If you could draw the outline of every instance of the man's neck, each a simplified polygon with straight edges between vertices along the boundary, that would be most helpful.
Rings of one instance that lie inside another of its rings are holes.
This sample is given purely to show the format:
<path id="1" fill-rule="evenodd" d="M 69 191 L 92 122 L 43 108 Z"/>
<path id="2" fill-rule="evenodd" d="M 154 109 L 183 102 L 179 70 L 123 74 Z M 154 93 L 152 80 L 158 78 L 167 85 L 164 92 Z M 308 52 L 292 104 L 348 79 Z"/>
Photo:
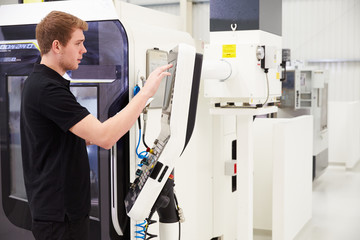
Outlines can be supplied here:
<path id="1" fill-rule="evenodd" d="M 58 73 L 62 76 L 66 73 L 65 72 L 59 65 L 55 63 L 51 57 L 44 55 L 43 54 L 40 64 L 43 64 L 52 69 Z"/>

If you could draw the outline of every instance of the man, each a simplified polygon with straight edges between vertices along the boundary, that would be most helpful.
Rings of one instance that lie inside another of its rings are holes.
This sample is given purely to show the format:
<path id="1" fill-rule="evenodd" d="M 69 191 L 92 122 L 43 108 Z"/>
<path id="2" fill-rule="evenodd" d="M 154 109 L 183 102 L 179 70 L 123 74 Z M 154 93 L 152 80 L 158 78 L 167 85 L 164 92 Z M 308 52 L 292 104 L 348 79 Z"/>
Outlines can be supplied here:
<path id="1" fill-rule="evenodd" d="M 148 99 L 154 95 L 163 77 L 171 74 L 165 71 L 172 66 L 168 65 L 158 68 L 150 74 L 145 85 L 123 110 L 113 117 L 102 123 L 78 103 L 69 89 L 69 81 L 62 77 L 67 70 L 76 70 L 86 50 L 83 44 L 85 40 L 83 32 L 87 30 L 87 23 L 76 17 L 63 12 L 53 11 L 46 16 L 36 27 L 36 37 L 41 51 L 42 61 L 34 67 L 34 71 L 30 74 L 24 85 L 21 107 L 21 139 L 24 176 L 27 195 L 33 220 L 32 232 L 36 239 L 88 239 L 90 200 L 90 186 L 89 165 L 86 147 L 87 143 L 95 144 L 109 150 L 133 125 L 145 106 Z"/>

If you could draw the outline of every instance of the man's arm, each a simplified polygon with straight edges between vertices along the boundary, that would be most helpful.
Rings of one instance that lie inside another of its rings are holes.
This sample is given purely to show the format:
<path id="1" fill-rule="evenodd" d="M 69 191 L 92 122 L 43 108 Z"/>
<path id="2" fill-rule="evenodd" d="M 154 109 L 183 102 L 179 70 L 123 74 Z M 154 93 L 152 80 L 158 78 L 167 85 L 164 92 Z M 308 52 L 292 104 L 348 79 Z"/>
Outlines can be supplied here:
<path id="1" fill-rule="evenodd" d="M 96 118 L 90 114 L 73 126 L 69 131 L 91 143 L 106 149 L 110 149 L 132 126 L 136 121 L 146 104 L 149 98 L 155 94 L 163 77 L 170 75 L 170 73 L 166 71 L 173 65 L 169 64 L 155 69 L 149 76 L 144 86 L 141 90 L 129 103 L 124 109 L 114 116 L 102 123 Z"/>

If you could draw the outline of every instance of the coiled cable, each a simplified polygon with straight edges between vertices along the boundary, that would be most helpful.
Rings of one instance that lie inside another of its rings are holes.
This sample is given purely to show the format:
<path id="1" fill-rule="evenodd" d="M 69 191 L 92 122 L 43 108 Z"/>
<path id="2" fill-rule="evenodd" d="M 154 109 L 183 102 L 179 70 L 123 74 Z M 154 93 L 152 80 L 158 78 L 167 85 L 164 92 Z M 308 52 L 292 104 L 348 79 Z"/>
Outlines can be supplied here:
<path id="1" fill-rule="evenodd" d="M 144 222 L 134 225 L 138 228 L 140 228 L 140 230 L 135 231 L 136 234 L 135 239 L 145 239 L 146 235 L 145 233 L 146 229 L 146 223 L 147 223 L 144 219 Z"/>

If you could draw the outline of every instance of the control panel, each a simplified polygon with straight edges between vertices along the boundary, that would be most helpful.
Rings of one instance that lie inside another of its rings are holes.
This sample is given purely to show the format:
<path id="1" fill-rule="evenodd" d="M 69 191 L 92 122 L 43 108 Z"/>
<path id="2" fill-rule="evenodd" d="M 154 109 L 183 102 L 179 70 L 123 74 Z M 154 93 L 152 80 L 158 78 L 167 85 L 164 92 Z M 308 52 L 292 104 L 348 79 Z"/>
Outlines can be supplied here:
<path id="1" fill-rule="evenodd" d="M 202 55 L 196 54 L 195 47 L 184 44 L 180 44 L 169 52 L 168 57 L 168 62 L 174 65 L 168 71 L 172 74 L 166 77 L 161 119 L 161 130 L 159 136 L 155 141 L 148 157 L 143 159 L 140 163 L 141 168 L 137 169 L 136 173 L 136 177 L 130 188 L 125 200 L 125 206 L 128 216 L 137 221 L 144 220 L 149 214 L 155 202 L 162 190 L 174 167 L 175 161 L 180 157 L 188 142 L 192 133 L 195 119 L 197 99 L 199 86 L 202 59 Z"/>

